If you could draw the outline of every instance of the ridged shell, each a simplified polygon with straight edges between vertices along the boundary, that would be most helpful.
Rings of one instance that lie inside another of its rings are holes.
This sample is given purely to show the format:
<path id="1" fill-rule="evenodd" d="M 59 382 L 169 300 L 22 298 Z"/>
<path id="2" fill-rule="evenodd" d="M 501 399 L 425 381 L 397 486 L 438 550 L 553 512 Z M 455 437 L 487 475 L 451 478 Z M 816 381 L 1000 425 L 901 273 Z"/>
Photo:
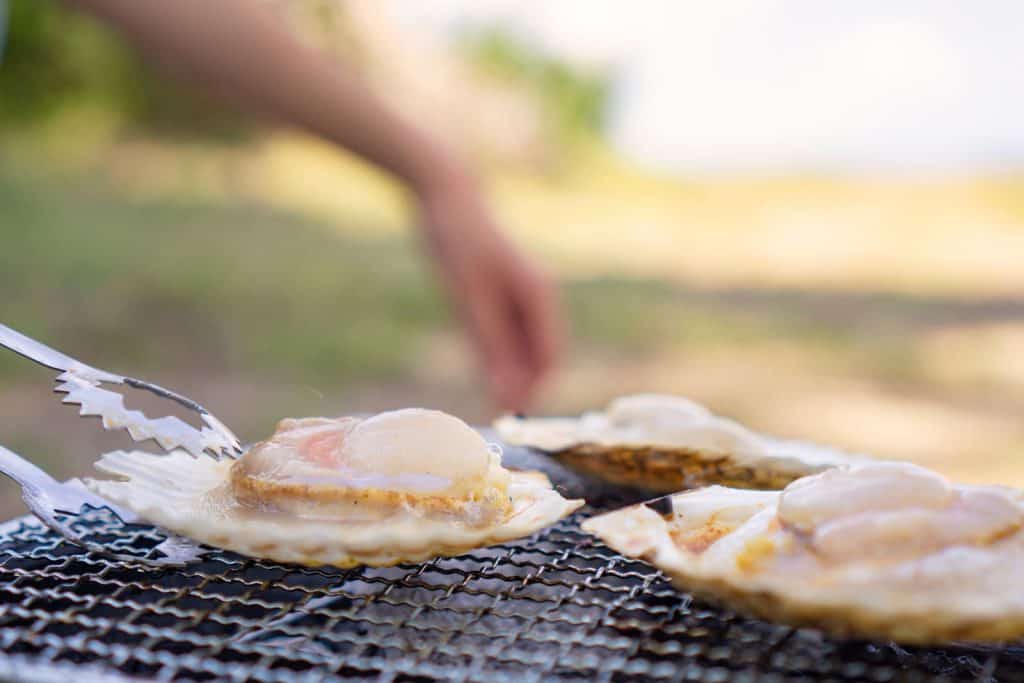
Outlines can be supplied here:
<path id="1" fill-rule="evenodd" d="M 599 434 L 579 426 L 599 413 L 592 413 L 578 418 L 528 418 L 505 416 L 495 422 L 494 427 L 501 441 L 548 454 L 581 473 L 594 476 L 609 483 L 636 487 L 658 493 L 668 493 L 715 484 L 748 489 L 780 489 L 796 479 L 840 465 L 870 462 L 870 458 L 807 442 L 778 439 L 749 432 L 750 436 L 757 439 L 763 450 L 754 452 L 737 447 L 707 448 L 683 441 L 669 443 L 633 432 L 627 439 L 611 428 Z"/>
<path id="2" fill-rule="evenodd" d="M 476 548 L 527 536 L 559 520 L 584 504 L 582 500 L 566 500 L 553 490 L 547 477 L 537 472 L 513 472 L 508 492 L 513 502 L 513 512 L 497 526 L 475 528 L 455 522 L 402 515 L 395 519 L 347 524 L 338 521 L 293 517 L 277 513 L 254 513 L 238 508 L 224 486 L 232 463 L 193 458 L 180 450 L 166 455 L 119 451 L 103 455 L 96 468 L 121 480 L 85 480 L 90 490 L 135 512 L 148 521 L 199 542 L 254 557 L 308 565 L 354 566 L 359 565 L 384 566 L 405 562 L 418 562 L 438 556 L 454 556 Z"/>
<path id="3" fill-rule="evenodd" d="M 997 642 L 1024 638 L 1024 584 L 1018 579 L 1024 568 L 1024 532 L 1020 531 L 982 547 L 959 545 L 903 563 L 895 563 L 873 573 L 871 563 L 830 567 L 822 571 L 808 552 L 800 550 L 799 540 L 781 529 L 776 515 L 780 492 L 756 492 L 715 486 L 633 506 L 586 520 L 582 528 L 625 556 L 645 560 L 664 572 L 677 587 L 699 597 L 751 615 L 793 626 L 818 628 L 836 637 L 888 639 L 909 644 L 945 644 L 959 642 Z M 668 512 L 674 508 L 690 510 L 679 518 L 704 519 L 698 528 L 681 533 Z M 922 576 L 954 570 L 943 589 L 925 582 Z M 778 549 L 792 558 L 792 564 L 773 565 L 762 558 Z M 704 562 L 705 553 L 715 557 Z"/>

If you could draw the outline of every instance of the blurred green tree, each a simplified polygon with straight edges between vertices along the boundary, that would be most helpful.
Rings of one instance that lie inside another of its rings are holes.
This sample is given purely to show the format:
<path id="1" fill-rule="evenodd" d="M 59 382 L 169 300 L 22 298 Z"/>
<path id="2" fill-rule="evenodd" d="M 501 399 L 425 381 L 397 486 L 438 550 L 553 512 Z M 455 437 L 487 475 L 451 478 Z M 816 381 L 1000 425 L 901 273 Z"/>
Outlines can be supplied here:
<path id="1" fill-rule="evenodd" d="M 550 124 L 562 142 L 576 142 L 583 138 L 598 138 L 604 132 L 606 111 L 612 82 L 607 73 L 589 73 L 546 54 L 541 50 L 498 27 L 485 27 L 466 32 L 460 39 L 462 52 L 473 64 L 496 77 L 509 80 L 528 87 L 543 105 Z"/>
<path id="2" fill-rule="evenodd" d="M 222 139 L 245 139 L 252 126 L 236 111 L 153 69 L 115 34 L 95 21 L 70 10 L 55 0 L 12 0 L 9 7 L 7 38 L 0 70 L 0 127 L 22 127 L 29 124 L 43 124 L 66 108 L 83 105 L 98 106 L 116 114 L 128 130 L 192 137 L 214 137 Z"/>

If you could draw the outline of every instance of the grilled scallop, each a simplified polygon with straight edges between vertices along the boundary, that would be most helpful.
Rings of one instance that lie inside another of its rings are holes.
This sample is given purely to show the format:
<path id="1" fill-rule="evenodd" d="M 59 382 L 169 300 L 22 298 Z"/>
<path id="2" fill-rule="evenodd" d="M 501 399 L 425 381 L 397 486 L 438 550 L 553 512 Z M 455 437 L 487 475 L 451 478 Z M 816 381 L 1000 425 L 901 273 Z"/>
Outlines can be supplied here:
<path id="1" fill-rule="evenodd" d="M 97 463 L 98 469 L 121 480 L 91 480 L 86 483 L 95 492 L 134 511 L 155 524 L 204 543 L 256 557 L 312 565 L 327 564 L 343 567 L 361 564 L 379 566 L 462 553 L 472 549 L 529 535 L 574 511 L 583 502 L 562 499 L 542 473 L 510 471 L 502 467 L 500 452 L 461 420 L 437 411 L 407 409 L 364 418 L 316 418 L 283 420 L 272 438 L 254 446 L 235 462 L 194 459 L 182 451 L 160 456 L 138 452 L 106 454 Z"/>
<path id="2" fill-rule="evenodd" d="M 529 447 L 552 455 L 570 467 L 612 483 L 628 485 L 663 493 L 712 484 L 755 489 L 780 489 L 795 479 L 843 464 L 870 462 L 869 458 L 851 455 L 813 444 L 782 440 L 758 434 L 731 420 L 714 415 L 703 406 L 681 397 L 649 394 L 623 397 L 612 401 L 605 410 L 568 418 L 542 418 L 502 417 L 494 425 L 500 439 L 510 444 Z"/>
<path id="3" fill-rule="evenodd" d="M 750 491 L 716 486 L 666 497 L 587 520 L 582 527 L 622 554 L 648 561 L 663 571 L 678 587 L 751 614 L 794 626 L 816 626 L 834 635 L 894 640 L 914 644 L 939 644 L 960 641 L 989 642 L 1024 638 L 1024 495 L 999 487 L 953 485 L 934 472 L 907 463 L 881 463 L 845 466 L 798 480 L 779 492 Z"/>

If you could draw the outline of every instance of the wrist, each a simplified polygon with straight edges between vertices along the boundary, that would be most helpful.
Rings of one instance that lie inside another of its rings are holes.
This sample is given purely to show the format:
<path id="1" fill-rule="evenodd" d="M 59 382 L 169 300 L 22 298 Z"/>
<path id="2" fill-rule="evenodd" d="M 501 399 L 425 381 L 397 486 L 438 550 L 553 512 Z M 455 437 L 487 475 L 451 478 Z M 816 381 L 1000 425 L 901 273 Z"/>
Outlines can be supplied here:
<path id="1" fill-rule="evenodd" d="M 467 163 L 452 150 L 432 139 L 421 138 L 408 147 L 409 157 L 408 163 L 399 175 L 411 194 L 420 202 L 430 201 L 434 198 L 480 192 L 478 184 Z"/>

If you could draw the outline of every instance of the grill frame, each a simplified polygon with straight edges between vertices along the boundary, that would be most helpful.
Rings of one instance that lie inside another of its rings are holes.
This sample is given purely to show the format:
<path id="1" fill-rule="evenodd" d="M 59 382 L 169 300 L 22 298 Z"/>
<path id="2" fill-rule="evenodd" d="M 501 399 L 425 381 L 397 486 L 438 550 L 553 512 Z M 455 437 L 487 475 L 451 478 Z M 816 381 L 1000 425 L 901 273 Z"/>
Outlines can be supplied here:
<path id="1" fill-rule="evenodd" d="M 1024 648 L 903 649 L 893 645 L 831 641 L 810 630 L 795 630 L 752 619 L 703 603 L 673 589 L 659 572 L 642 563 L 621 556 L 579 530 L 578 521 L 599 510 L 590 506 L 531 538 L 460 556 L 394 568 L 312 569 L 254 560 L 218 550 L 203 562 L 183 569 L 147 568 L 91 555 L 65 542 L 30 517 L 0 524 L 0 680 L 67 680 L 71 665 L 76 679 L 118 682 L 134 677 L 168 680 L 344 681 L 349 680 L 396 681 L 689 680 L 847 680 L 1024 680 Z M 93 510 L 77 522 L 80 529 L 129 552 L 146 552 L 161 539 L 150 527 L 120 525 L 106 510 Z"/>

